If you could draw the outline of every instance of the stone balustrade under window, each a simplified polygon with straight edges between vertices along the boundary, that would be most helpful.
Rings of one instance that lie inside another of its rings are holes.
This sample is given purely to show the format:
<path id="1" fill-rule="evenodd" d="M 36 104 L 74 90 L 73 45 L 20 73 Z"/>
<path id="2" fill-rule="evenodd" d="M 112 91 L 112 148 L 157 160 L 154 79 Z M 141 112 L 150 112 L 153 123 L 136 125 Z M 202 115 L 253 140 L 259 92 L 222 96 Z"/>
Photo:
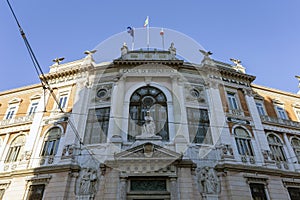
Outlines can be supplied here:
<path id="1" fill-rule="evenodd" d="M 8 119 L 0 121 L 0 127 L 12 126 L 13 125 L 24 124 L 30 122 L 34 121 L 33 120 L 34 115 L 26 115 L 28 116 L 17 117 L 10 119 Z"/>
<path id="2" fill-rule="evenodd" d="M 270 123 L 280 125 L 291 127 L 298 128 L 300 128 L 300 122 L 297 122 L 295 121 L 282 119 L 268 116 L 260 116 L 263 123 Z"/>

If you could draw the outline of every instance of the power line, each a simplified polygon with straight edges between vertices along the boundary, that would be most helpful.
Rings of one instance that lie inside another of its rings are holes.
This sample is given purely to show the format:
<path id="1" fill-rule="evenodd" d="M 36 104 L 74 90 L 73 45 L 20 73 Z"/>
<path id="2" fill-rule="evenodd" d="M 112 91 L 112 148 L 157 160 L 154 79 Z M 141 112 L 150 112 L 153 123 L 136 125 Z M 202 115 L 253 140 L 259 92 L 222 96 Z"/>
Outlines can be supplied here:
<path id="1" fill-rule="evenodd" d="M 31 47 L 29 42 L 26 37 L 25 33 L 22 28 L 10 3 L 9 4 L 9 0 L 7 0 L 7 3 L 11 11 L 19 29 L 21 35 L 24 41 L 26 47 L 34 66 L 36 72 L 41 82 L 42 86 L 44 90 L 48 90 L 58 106 L 59 110 L 63 113 L 65 113 L 52 89 L 45 76 L 43 70 L 42 70 L 38 61 L 36 57 L 32 48 Z M 81 147 L 82 144 L 83 145 L 82 141 L 73 123 L 70 119 L 68 119 L 68 123 L 75 134 L 75 135 L 79 141 Z M 92 157 L 94 156 L 88 151 Z"/>

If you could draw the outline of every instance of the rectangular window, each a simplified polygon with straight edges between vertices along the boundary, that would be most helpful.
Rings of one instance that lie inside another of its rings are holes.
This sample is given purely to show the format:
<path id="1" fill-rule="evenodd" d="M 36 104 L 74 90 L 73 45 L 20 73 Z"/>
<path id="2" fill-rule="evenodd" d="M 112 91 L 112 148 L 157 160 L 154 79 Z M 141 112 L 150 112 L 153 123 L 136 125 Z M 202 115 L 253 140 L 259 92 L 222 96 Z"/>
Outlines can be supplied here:
<path id="1" fill-rule="evenodd" d="M 59 105 L 61 109 L 62 107 L 62 109 L 66 107 L 67 105 L 67 95 L 61 95 L 59 99 Z"/>
<path id="2" fill-rule="evenodd" d="M 22 146 L 12 146 L 14 147 L 10 147 L 6 158 L 5 161 L 5 163 L 12 162 L 16 162 L 20 156 L 19 156 L 21 149 Z"/>
<path id="3" fill-rule="evenodd" d="M 228 92 L 227 95 L 229 104 L 229 108 L 232 110 L 236 110 L 239 109 L 236 97 L 234 93 L 232 93 Z"/>
<path id="4" fill-rule="evenodd" d="M 89 110 L 84 139 L 85 144 L 94 144 L 107 142 L 106 141 L 108 131 L 110 114 L 110 110 L 109 106 L 104 108 L 98 108 Z"/>
<path id="5" fill-rule="evenodd" d="M 13 107 L 9 107 L 6 115 L 5 119 L 12 119 L 14 115 L 16 110 L 16 106 L 11 106 Z"/>
<path id="6" fill-rule="evenodd" d="M 33 102 L 30 107 L 28 115 L 32 115 L 35 114 L 38 104 L 38 102 Z"/>
<path id="7" fill-rule="evenodd" d="M 209 119 L 208 112 L 206 109 L 188 108 L 187 109 L 187 117 L 189 133 L 190 137 L 190 141 L 191 141 L 194 143 L 211 143 L 211 139 L 209 134 L 207 134 L 209 130 Z"/>
<path id="8" fill-rule="evenodd" d="M 236 138 L 236 142 L 238 149 L 240 155 L 250 156 L 254 156 L 251 144 L 251 139 L 240 138 Z"/>
<path id="9" fill-rule="evenodd" d="M 45 185 L 44 184 L 40 184 L 38 185 L 30 185 L 29 188 L 27 199 L 28 200 L 41 200 L 43 199 L 43 195 L 45 187 Z"/>
<path id="10" fill-rule="evenodd" d="M 250 183 L 250 186 L 252 198 L 254 200 L 267 200 L 267 198 L 264 184 L 252 183 Z"/>
<path id="11" fill-rule="evenodd" d="M 279 118 L 287 120 L 288 118 L 284 109 L 285 108 L 279 107 L 281 106 L 276 106 L 276 108 L 278 115 Z"/>
<path id="12" fill-rule="evenodd" d="M 290 187 L 288 187 L 288 192 L 290 196 L 290 199 L 293 200 L 299 200 L 300 198 L 300 188 Z"/>
<path id="13" fill-rule="evenodd" d="M 167 185 L 166 180 L 131 180 L 130 183 L 130 191 L 167 191 Z"/>
<path id="14" fill-rule="evenodd" d="M 260 116 L 265 116 L 266 114 L 262 103 L 258 102 L 256 102 L 256 106 Z"/>

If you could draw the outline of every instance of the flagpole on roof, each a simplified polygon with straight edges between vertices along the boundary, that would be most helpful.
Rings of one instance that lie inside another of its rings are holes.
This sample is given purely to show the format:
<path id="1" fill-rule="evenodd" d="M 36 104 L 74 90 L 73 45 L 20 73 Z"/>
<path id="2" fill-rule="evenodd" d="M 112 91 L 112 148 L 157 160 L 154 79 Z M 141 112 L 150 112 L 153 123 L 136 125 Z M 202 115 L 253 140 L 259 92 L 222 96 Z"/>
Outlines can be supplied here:
<path id="1" fill-rule="evenodd" d="M 132 38 L 132 52 L 134 49 L 134 35 Z"/>
<path id="2" fill-rule="evenodd" d="M 145 21 L 144 26 L 145 27 L 147 28 L 147 47 L 149 51 L 150 34 L 149 33 L 149 17 L 148 15 Z"/>
<path id="3" fill-rule="evenodd" d="M 162 38 L 162 46 L 163 50 L 165 50 L 164 45 L 164 31 L 162 27 L 160 33 L 160 34 Z"/>

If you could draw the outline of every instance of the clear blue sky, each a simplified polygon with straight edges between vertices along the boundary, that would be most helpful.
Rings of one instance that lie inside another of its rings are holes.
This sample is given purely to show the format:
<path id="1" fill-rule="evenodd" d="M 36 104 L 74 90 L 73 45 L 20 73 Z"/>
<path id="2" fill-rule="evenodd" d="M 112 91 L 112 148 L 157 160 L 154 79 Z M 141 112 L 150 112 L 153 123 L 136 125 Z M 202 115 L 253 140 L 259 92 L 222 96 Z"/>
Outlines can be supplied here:
<path id="1" fill-rule="evenodd" d="M 108 1 L 90 0 L 66 0 L 62 1 L 54 0 L 49 1 L 31 0 L 22 1 L 10 0 L 12 5 L 44 72 L 48 71 L 54 57 L 66 57 L 65 62 L 83 58 L 85 50 L 91 50 L 101 42 L 114 34 L 125 31 L 127 26 L 142 27 L 147 15 L 150 15 L 150 25 L 156 27 L 164 27 L 179 31 L 193 38 L 207 50 L 212 50 L 214 59 L 230 63 L 229 58 L 237 58 L 241 60 L 248 73 L 257 77 L 254 83 L 295 93 L 298 91 L 298 82 L 294 75 L 300 75 L 300 0 L 254 0 L 250 1 L 236 0 L 189 0 L 185 1 L 173 0 L 150 0 L 146 1 L 136 0 L 120 1 L 112 0 Z M 12 15 L 9 10 L 5 0 L 0 2 L 0 56 L 1 60 L 0 91 L 19 87 L 39 82 L 31 61 Z"/>

